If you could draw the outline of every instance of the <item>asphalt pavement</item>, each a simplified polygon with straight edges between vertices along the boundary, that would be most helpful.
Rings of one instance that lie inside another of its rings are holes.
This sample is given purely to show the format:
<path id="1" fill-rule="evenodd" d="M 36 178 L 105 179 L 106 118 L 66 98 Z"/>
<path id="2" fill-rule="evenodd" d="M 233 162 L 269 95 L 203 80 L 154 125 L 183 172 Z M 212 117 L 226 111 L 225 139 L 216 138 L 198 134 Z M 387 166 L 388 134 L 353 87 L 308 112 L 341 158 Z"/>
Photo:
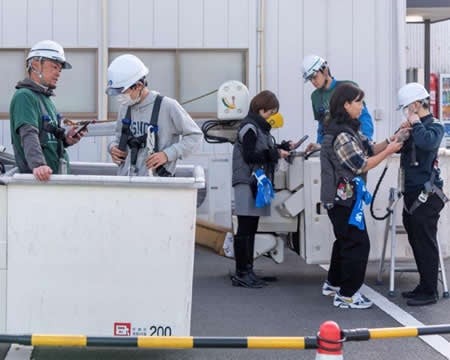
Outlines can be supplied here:
<path id="1" fill-rule="evenodd" d="M 347 310 L 333 308 L 331 299 L 321 295 L 321 285 L 326 277 L 326 271 L 318 265 L 307 265 L 298 255 L 287 249 L 285 263 L 275 264 L 270 258 L 262 257 L 254 264 L 260 274 L 277 276 L 277 281 L 262 289 L 251 289 L 232 287 L 228 275 L 235 265 L 232 260 L 222 257 L 205 248 L 196 246 L 191 326 L 191 336 L 239 337 L 254 336 L 315 336 L 322 321 L 335 320 L 343 329 L 396 327 L 410 324 L 434 325 L 450 323 L 449 299 L 440 299 L 437 304 L 425 307 L 409 308 L 400 296 L 388 298 L 388 273 L 383 275 L 383 285 L 376 285 L 378 262 L 369 263 L 365 292 L 374 296 L 376 306 L 367 310 Z M 222 349 L 155 350 L 114 348 L 109 349 L 91 348 L 61 348 L 35 347 L 31 353 L 31 358 L 37 360 L 76 359 L 115 360 L 124 359 L 141 360 L 145 359 L 170 360 L 194 359 L 198 360 L 215 359 L 250 359 L 254 360 L 291 359 L 315 359 L 316 350 L 278 350 Z M 449 335 L 418 338 L 404 338 L 344 343 L 344 359 L 349 360 L 415 359 L 440 360 L 448 358 L 441 353 L 450 353 Z M 417 281 L 417 273 L 396 274 L 397 291 L 413 288 Z M 448 277 L 450 261 L 446 260 Z M 7 352 L 7 346 L 2 346 L 3 353 Z M 8 360 L 12 359 L 10 352 Z M 19 360 L 28 358 L 13 358 Z"/>

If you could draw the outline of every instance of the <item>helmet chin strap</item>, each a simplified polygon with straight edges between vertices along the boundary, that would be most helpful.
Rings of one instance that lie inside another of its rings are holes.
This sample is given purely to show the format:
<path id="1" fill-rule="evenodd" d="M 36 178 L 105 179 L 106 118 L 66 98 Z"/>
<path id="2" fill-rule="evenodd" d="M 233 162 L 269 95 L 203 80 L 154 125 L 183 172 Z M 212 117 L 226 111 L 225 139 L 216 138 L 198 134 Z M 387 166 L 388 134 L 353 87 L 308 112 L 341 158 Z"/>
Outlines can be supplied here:
<path id="1" fill-rule="evenodd" d="M 326 89 L 328 85 L 330 76 L 328 71 L 327 71 L 324 83 L 322 87 L 320 87 L 321 91 L 323 89 Z M 321 73 L 325 75 L 325 69 L 319 71 L 323 72 Z"/>
<path id="2" fill-rule="evenodd" d="M 142 99 L 142 92 L 143 94 L 144 87 L 142 87 L 139 92 L 137 99 L 137 102 L 140 102 Z"/>
<path id="3" fill-rule="evenodd" d="M 41 85 L 47 89 L 55 89 L 55 86 L 53 86 L 47 83 L 44 79 L 42 73 L 42 71 L 39 71 L 35 69 L 31 66 L 31 71 L 34 73 L 38 76 L 40 85 Z M 43 61 L 42 58 L 38 58 L 42 68 Z"/>
<path id="4" fill-rule="evenodd" d="M 148 90 L 146 90 L 147 88 L 146 83 L 147 82 L 143 83 L 143 87 L 141 88 L 137 99 L 138 99 L 137 103 L 140 103 L 148 94 Z"/>

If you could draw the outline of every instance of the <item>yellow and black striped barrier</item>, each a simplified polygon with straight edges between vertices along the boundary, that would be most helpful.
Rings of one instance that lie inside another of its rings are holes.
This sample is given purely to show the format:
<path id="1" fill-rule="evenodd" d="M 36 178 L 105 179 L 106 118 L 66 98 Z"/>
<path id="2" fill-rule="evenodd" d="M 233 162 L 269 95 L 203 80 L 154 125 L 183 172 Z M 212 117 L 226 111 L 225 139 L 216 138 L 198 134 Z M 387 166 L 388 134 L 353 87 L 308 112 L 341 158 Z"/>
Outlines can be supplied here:
<path id="1" fill-rule="evenodd" d="M 318 348 L 319 336 L 295 337 L 193 337 L 189 336 L 183 337 L 155 337 L 151 336 L 125 337 L 93 337 L 82 335 L 47 335 L 36 334 L 32 335 L 0 335 L 0 343 L 12 343 L 21 345 L 36 346 L 81 347 L 116 347 L 172 349 L 213 348 L 237 348 L 260 349 L 288 349 L 301 350 Z M 406 327 L 366 329 L 368 328 L 341 330 L 341 342 L 373 340 L 423 336 L 427 335 L 450 334 L 450 324 L 419 327 Z"/>
<path id="2" fill-rule="evenodd" d="M 400 327 L 386 328 L 364 329 L 359 329 L 343 330 L 343 333 L 345 341 L 354 341 L 383 339 L 424 336 L 427 335 L 450 334 L 450 324 L 444 324 L 442 325 L 437 325 L 418 327 Z"/>
<path id="3" fill-rule="evenodd" d="M 315 336 L 311 337 L 188 337 L 180 337 L 174 336 L 170 337 L 154 336 L 122 337 L 92 337 L 81 335 L 44 335 L 37 334 L 33 335 L 0 335 L 0 343 L 13 343 L 22 345 L 41 346 L 82 347 L 124 347 L 180 349 L 201 348 L 238 348 L 261 349 L 313 349 L 317 348 L 317 340 Z"/>

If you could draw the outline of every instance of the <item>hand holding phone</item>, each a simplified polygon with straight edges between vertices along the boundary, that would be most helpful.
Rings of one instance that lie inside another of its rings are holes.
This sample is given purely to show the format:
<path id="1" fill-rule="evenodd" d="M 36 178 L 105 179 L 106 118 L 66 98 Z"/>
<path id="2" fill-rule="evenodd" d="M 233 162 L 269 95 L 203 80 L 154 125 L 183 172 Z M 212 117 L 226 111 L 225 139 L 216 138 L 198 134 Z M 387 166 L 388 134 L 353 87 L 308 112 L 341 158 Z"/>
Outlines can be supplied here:
<path id="1" fill-rule="evenodd" d="M 309 136 L 308 135 L 304 135 L 297 143 L 293 144 L 292 149 L 291 147 L 291 151 L 295 150 L 299 147 L 307 140 Z"/>
<path id="2" fill-rule="evenodd" d="M 83 130 L 87 129 L 88 125 L 95 122 L 95 120 L 89 120 L 84 122 L 83 123 L 79 128 L 78 128 L 74 134 L 74 136 L 76 136 L 80 134 L 80 132 L 85 131 Z"/>

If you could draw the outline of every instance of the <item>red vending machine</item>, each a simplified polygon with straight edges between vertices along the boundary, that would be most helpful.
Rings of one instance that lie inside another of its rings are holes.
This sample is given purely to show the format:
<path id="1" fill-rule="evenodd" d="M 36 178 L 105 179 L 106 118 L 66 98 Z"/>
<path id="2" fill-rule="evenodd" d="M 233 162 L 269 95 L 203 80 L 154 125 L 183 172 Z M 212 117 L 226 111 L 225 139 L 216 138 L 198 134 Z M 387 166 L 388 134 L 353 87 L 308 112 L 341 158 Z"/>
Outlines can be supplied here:
<path id="1" fill-rule="evenodd" d="M 430 73 L 430 83 L 429 87 L 430 99 L 430 109 L 432 113 L 435 118 L 439 117 L 439 111 L 438 107 L 439 99 L 439 90 L 438 86 L 439 80 L 438 75 L 434 73 Z"/>

